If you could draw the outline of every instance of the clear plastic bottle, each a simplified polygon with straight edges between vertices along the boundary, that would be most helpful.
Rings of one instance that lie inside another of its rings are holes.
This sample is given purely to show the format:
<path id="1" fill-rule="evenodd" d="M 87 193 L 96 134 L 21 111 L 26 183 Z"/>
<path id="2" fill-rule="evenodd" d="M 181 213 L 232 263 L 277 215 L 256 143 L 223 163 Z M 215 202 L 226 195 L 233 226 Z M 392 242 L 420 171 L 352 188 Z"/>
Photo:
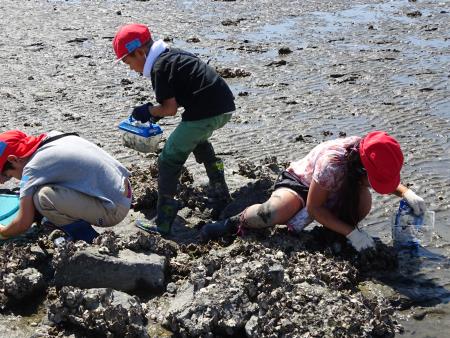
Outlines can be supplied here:
<path id="1" fill-rule="evenodd" d="M 416 249 L 420 246 L 426 246 L 431 243 L 434 226 L 435 216 L 434 211 L 427 211 L 423 214 L 418 216 L 414 214 L 413 209 L 409 206 L 405 200 L 401 200 L 397 211 L 393 217 L 392 224 L 392 237 L 394 246 L 398 248 L 407 248 Z"/>

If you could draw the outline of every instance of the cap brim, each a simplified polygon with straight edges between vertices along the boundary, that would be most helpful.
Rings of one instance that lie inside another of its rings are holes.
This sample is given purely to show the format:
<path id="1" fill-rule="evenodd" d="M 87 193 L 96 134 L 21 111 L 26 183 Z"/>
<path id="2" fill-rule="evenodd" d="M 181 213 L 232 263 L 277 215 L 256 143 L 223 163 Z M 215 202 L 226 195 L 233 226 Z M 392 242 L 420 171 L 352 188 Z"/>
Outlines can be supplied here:
<path id="1" fill-rule="evenodd" d="M 371 186 L 375 191 L 381 194 L 389 194 L 395 192 L 397 188 L 400 183 L 400 173 L 397 177 L 389 182 L 381 181 L 371 178 L 368 174 L 368 179 Z"/>
<path id="2" fill-rule="evenodd" d="M 117 59 L 113 62 L 113 66 L 117 65 L 120 61 L 122 61 L 125 57 L 129 55 L 131 53 L 128 53 L 122 56 L 122 57 Z"/>

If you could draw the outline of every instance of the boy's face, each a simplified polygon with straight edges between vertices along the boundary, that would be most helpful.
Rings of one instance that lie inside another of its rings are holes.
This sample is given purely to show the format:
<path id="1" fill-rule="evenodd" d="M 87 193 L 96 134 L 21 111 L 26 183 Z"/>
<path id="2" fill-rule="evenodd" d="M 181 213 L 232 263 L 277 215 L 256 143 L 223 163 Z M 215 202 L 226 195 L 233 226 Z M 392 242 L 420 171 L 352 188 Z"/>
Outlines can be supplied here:
<path id="1" fill-rule="evenodd" d="M 10 162 L 10 168 L 2 171 L 1 175 L 4 176 L 1 178 L 5 181 L 11 178 L 15 178 L 19 180 L 21 180 L 23 172 L 23 170 L 27 162 L 27 160 L 22 158 L 19 158 L 13 155 L 9 155 L 8 158 L 8 162 Z"/>
<path id="2" fill-rule="evenodd" d="M 141 49 L 137 49 L 133 54 L 128 55 L 122 59 L 123 62 L 128 65 L 130 69 L 135 71 L 139 73 L 143 73 L 144 67 L 146 60 L 146 54 Z"/>

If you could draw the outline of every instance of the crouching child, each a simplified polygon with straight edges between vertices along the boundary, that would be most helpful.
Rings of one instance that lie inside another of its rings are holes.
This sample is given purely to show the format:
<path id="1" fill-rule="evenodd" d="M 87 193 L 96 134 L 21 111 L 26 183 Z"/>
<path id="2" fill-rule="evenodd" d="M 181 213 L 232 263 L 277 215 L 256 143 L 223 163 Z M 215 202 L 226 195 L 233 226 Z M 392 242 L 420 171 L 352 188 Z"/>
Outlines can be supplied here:
<path id="1" fill-rule="evenodd" d="M 26 232 L 33 224 L 36 212 L 44 216 L 49 224 L 65 232 L 71 240 L 84 240 L 90 244 L 99 233 L 91 226 L 107 227 L 116 225 L 124 219 L 130 209 L 131 201 L 131 188 L 128 178 L 130 174 L 124 166 L 96 145 L 74 134 L 65 134 L 55 131 L 37 136 L 28 135 L 18 130 L 10 130 L 0 134 L 0 167 L 1 173 L 0 184 L 11 178 L 15 178 L 20 181 L 19 211 L 15 219 L 9 224 L 0 225 L 0 239 L 6 239 Z"/>

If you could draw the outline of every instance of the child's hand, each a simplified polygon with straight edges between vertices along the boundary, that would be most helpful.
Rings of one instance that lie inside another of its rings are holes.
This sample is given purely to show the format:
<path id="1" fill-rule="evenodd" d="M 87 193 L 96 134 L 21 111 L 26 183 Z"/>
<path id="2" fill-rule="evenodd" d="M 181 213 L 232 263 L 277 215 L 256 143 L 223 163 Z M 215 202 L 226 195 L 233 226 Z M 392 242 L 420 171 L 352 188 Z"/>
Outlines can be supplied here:
<path id="1" fill-rule="evenodd" d="M 349 241 L 354 248 L 359 252 L 365 249 L 374 248 L 375 244 L 374 240 L 373 239 L 369 234 L 364 231 L 357 228 L 356 227 L 353 231 L 346 236 Z"/>
<path id="2" fill-rule="evenodd" d="M 0 233 L 0 240 L 6 240 L 7 238 Z M 1 224 L 0 223 L 0 228 L 3 228 L 5 226 Z"/>
<path id="3" fill-rule="evenodd" d="M 162 120 L 162 117 L 151 115 L 150 116 L 150 120 L 149 120 L 151 124 L 157 123 L 161 118 Z"/>
<path id="4" fill-rule="evenodd" d="M 149 108 L 154 105 L 152 103 L 148 102 L 148 103 L 138 106 L 134 107 L 131 114 L 134 119 L 139 121 L 143 123 L 148 122 L 149 122 L 152 116 L 151 116 Z"/>
<path id="5" fill-rule="evenodd" d="M 410 189 L 403 193 L 403 198 L 407 201 L 408 205 L 412 208 L 415 214 L 415 215 L 419 215 L 423 214 L 426 210 L 426 206 L 424 200 L 424 199 L 417 195 Z"/>

